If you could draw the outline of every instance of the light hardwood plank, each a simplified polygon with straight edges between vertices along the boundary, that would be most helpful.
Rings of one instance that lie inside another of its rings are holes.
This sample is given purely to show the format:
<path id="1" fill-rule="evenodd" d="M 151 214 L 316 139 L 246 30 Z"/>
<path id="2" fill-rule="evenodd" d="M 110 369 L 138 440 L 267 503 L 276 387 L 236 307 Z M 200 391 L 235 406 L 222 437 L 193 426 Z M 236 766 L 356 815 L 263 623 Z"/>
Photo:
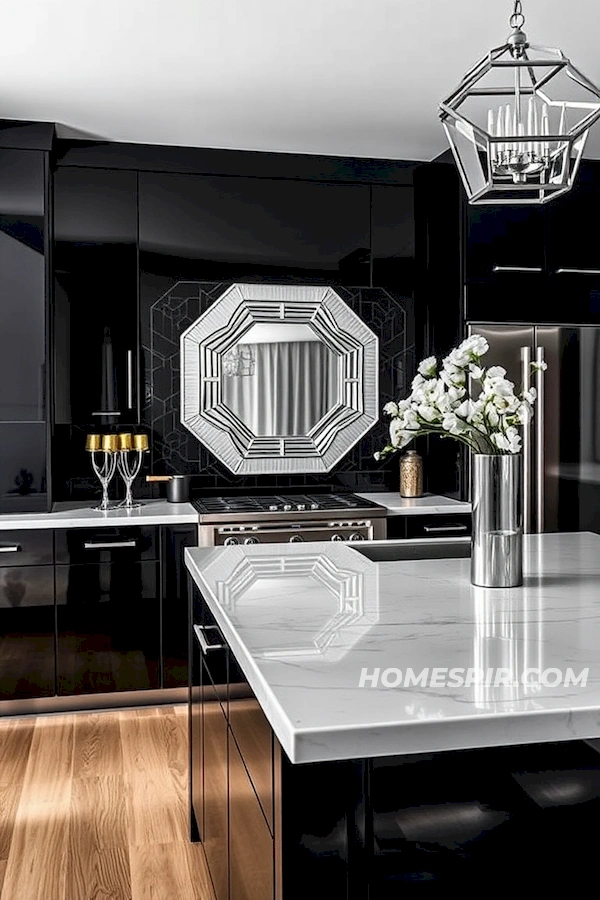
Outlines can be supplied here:
<path id="1" fill-rule="evenodd" d="M 2 888 L 4 880 L 7 863 L 7 860 L 0 860 L 0 895 L 1 897 Z"/>
<path id="2" fill-rule="evenodd" d="M 15 821 L 14 831 L 7 862 L 1 900 L 65 900 L 72 768 L 73 760 L 73 716 L 52 716 L 37 719 Z"/>
<path id="3" fill-rule="evenodd" d="M 183 840 L 186 835 L 188 824 L 187 799 L 180 769 L 185 752 L 180 743 L 182 737 L 181 718 L 176 716 L 169 707 L 155 716 L 148 715 L 146 710 L 132 711 L 121 714 L 121 731 L 126 792 L 129 811 L 130 835 L 129 841 L 131 846 L 171 843 Z"/>
<path id="4" fill-rule="evenodd" d="M 0 784 L 11 786 L 22 783 L 25 774 L 33 736 L 36 719 L 32 717 L 22 718 L 23 719 L 11 718 L 0 719 Z"/>
<path id="5" fill-rule="evenodd" d="M 70 855 L 69 859 L 70 865 L 66 885 L 65 900 L 132 900 L 129 854 L 126 848 L 116 847 L 101 850 L 91 846 L 85 856 L 80 858 Z M 165 894 L 164 900 L 169 900 Z"/>
<path id="6" fill-rule="evenodd" d="M 76 716 L 75 722 L 75 736 L 73 778 L 82 778 L 104 776 L 122 776 L 123 770 L 119 712 L 101 712 Z"/>
<path id="7" fill-rule="evenodd" d="M 15 819 L 21 794 L 22 784 L 15 784 L 14 786 L 0 785 L 0 861 L 6 861 L 8 857 L 13 835 Z"/>
<path id="8" fill-rule="evenodd" d="M 202 856 L 201 846 L 183 842 L 149 845 L 130 848 L 132 900 L 185 900 L 213 900 L 214 895 Z"/>

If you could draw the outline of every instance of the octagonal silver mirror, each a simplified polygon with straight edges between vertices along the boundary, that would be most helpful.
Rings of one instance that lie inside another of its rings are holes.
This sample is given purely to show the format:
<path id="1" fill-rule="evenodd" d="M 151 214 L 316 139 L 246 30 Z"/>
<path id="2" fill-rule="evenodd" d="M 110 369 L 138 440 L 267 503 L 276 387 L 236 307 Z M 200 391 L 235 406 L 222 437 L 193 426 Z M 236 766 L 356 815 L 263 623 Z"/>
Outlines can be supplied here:
<path id="1" fill-rule="evenodd" d="M 329 471 L 378 420 L 378 342 L 376 336 L 333 289 L 325 286 L 233 284 L 181 336 L 181 421 L 217 458 L 236 474 L 285 474 Z"/>

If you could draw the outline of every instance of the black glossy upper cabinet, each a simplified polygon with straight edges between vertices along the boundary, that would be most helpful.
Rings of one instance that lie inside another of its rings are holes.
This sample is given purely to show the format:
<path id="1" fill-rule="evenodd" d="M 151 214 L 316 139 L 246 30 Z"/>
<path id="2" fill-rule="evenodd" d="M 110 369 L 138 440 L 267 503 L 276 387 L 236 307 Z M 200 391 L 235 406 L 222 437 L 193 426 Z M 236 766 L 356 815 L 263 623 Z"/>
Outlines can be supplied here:
<path id="1" fill-rule="evenodd" d="M 46 259 L 45 255 L 47 155 L 44 151 L 1 149 L 0 154 L 0 512 L 11 512 L 44 510 L 47 504 L 46 481 Z"/>
<path id="2" fill-rule="evenodd" d="M 375 287 L 391 287 L 403 294 L 411 295 L 414 285 L 415 243 L 415 225 L 414 190 L 412 186 L 386 186 L 372 186 L 372 282 Z"/>
<path id="3" fill-rule="evenodd" d="M 247 277 L 289 277 L 352 285 L 368 285 L 370 277 L 370 189 L 368 185 L 237 177 L 144 173 L 139 176 L 139 213 L 141 264 L 143 270 L 154 274 L 202 280 L 230 280 Z"/>
<path id="4" fill-rule="evenodd" d="M 469 206 L 467 212 L 466 241 L 466 271 L 467 281 L 494 280 L 506 284 L 511 283 L 511 279 L 527 277 L 531 279 L 544 273 L 546 268 L 546 238 L 545 209 L 540 207 Z"/>
<path id="5" fill-rule="evenodd" d="M 137 183 L 137 173 L 130 171 L 66 167 L 57 169 L 54 177 L 55 365 L 55 423 L 86 425 L 135 424 L 139 421 L 138 372 Z"/>

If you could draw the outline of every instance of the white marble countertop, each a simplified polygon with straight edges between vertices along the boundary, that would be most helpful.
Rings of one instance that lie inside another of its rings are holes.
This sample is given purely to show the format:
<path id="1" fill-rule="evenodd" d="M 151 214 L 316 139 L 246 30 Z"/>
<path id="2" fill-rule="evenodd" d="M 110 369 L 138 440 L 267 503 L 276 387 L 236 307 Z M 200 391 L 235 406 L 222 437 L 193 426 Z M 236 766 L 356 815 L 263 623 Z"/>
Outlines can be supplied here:
<path id="1" fill-rule="evenodd" d="M 29 513 L 16 515 L 12 514 L 0 515 L 0 530 L 12 530 L 45 529 L 134 525 L 183 524 L 198 524 L 198 513 L 189 503 L 177 504 L 170 503 L 165 500 L 147 500 L 142 507 L 130 511 L 114 510 L 104 513 L 92 510 L 90 504 L 74 503 L 56 503 L 51 513 Z"/>
<path id="2" fill-rule="evenodd" d="M 358 496 L 384 506 L 388 511 L 388 517 L 404 515 L 443 514 L 441 515 L 467 513 L 471 513 L 471 503 L 460 501 L 440 495 L 427 494 L 419 498 L 403 498 L 399 493 L 391 492 L 374 492 L 372 493 L 359 493 Z"/>
<path id="3" fill-rule="evenodd" d="M 306 762 L 595 737 L 600 737 L 600 535 L 583 533 L 538 535 L 525 537 L 525 582 L 523 588 L 489 590 L 470 585 L 468 559 L 435 559 L 374 564 L 345 544 L 263 545 L 185 550 L 186 562 L 291 762 Z M 411 669 L 418 674 L 425 668 L 507 669 L 511 677 L 506 685 L 473 684 L 460 686 L 358 687 L 362 669 Z M 586 684 L 553 687 L 518 683 L 525 669 L 589 670 Z"/>

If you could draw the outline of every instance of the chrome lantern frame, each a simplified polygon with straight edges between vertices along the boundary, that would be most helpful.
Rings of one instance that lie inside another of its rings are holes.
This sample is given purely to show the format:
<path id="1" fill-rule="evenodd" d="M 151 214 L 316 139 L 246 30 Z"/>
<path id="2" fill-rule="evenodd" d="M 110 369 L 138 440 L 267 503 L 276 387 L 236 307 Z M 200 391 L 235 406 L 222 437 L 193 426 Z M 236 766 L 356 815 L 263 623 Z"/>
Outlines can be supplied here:
<path id="1" fill-rule="evenodd" d="M 524 18 L 521 3 L 517 0 L 510 21 L 512 32 L 502 46 L 493 49 L 467 72 L 459 86 L 438 108 L 470 205 L 544 204 L 570 190 L 574 184 L 590 129 L 600 117 L 600 89 L 579 72 L 561 50 L 532 45 L 523 31 Z"/>

